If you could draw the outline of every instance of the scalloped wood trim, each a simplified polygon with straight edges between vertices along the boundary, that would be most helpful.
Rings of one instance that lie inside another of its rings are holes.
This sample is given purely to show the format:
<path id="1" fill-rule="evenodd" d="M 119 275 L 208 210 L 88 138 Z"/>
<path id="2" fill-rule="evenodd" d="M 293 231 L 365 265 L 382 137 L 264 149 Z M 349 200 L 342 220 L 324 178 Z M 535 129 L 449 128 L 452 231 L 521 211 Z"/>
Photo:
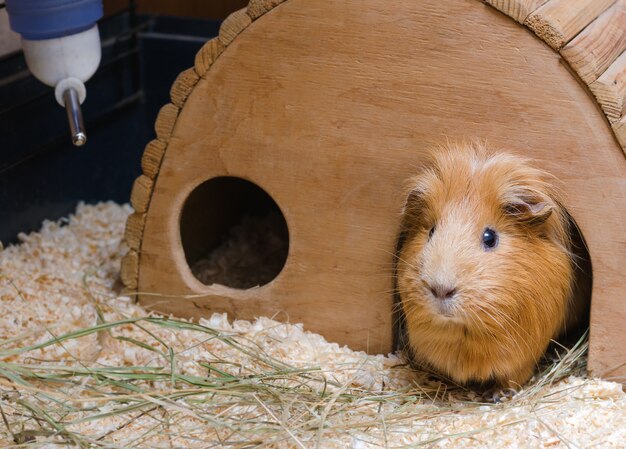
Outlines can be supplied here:
<path id="1" fill-rule="evenodd" d="M 626 0 L 619 0 L 608 9 L 562 49 L 561 54 L 568 62 L 585 83 L 589 84 L 596 80 L 615 60 L 626 48 Z"/>
<path id="2" fill-rule="evenodd" d="M 221 54 L 225 47 L 217 36 L 206 43 L 195 56 L 194 68 L 198 76 L 202 77 L 208 70 L 220 54 Z"/>
<path id="3" fill-rule="evenodd" d="M 180 73 L 173 84 L 170 90 L 171 103 L 180 108 L 182 108 L 187 98 L 199 80 L 199 77 L 194 68 L 192 67 Z"/>
<path id="4" fill-rule="evenodd" d="M 271 10 L 285 1 L 286 0 L 250 0 L 249 5 L 248 3 L 247 13 L 253 21 L 260 17 Z"/>
<path id="5" fill-rule="evenodd" d="M 601 107 L 607 116 L 610 122 L 618 121 L 626 112 L 626 52 L 624 52 L 598 79 L 589 86 Z M 622 147 L 626 149 L 626 142 L 621 141 Z"/>
<path id="6" fill-rule="evenodd" d="M 626 29 L 620 36 L 618 32 L 623 23 L 622 10 L 618 6 L 620 17 L 614 18 L 609 12 L 593 22 L 616 1 L 614 0 L 482 0 L 488 4 L 531 29 L 540 38 L 557 51 L 591 23 L 593 24 L 564 50 L 563 58 L 571 61 L 572 67 L 589 84 L 587 80 L 597 77 L 590 87 L 606 114 L 613 123 L 613 130 L 626 153 L 626 119 L 617 122 L 624 112 L 626 92 L 626 52 L 604 71 L 605 65 L 617 54 L 625 39 Z M 219 36 L 207 42 L 196 55 L 193 69 L 189 69 L 179 75 L 171 89 L 172 102 L 162 107 L 155 123 L 156 139 L 147 144 L 142 161 L 143 174 L 135 182 L 131 196 L 131 203 L 137 212 L 129 217 L 127 242 L 132 249 L 122 261 L 122 280 L 128 290 L 137 290 L 139 259 L 145 217 L 158 173 L 181 108 L 197 83 L 206 73 L 233 40 L 255 20 L 288 0 L 250 0 L 248 7 L 231 14 L 221 25 Z M 610 36 L 605 35 L 605 26 L 613 30 Z"/>
<path id="7" fill-rule="evenodd" d="M 135 181 L 131 193 L 131 205 L 136 212 L 143 213 L 147 211 L 148 207 L 154 184 L 154 181 L 145 175 L 140 175 Z"/>
<path id="8" fill-rule="evenodd" d="M 168 103 L 161 108 L 157 117 L 155 124 L 155 131 L 158 139 L 165 141 L 169 140 L 179 113 L 179 108 L 172 103 Z"/>
<path id="9" fill-rule="evenodd" d="M 528 16 L 538 8 L 547 2 L 549 0 L 485 0 L 486 3 L 492 6 L 520 23 L 524 22 Z"/>
<path id="10" fill-rule="evenodd" d="M 138 284 L 138 279 L 139 257 L 138 252 L 134 250 L 130 250 L 122 259 L 121 266 L 121 279 L 126 288 L 131 291 L 136 291 Z"/>
<path id="11" fill-rule="evenodd" d="M 524 24 L 532 30 L 543 40 L 554 49 L 558 50 L 575 36 L 582 30 L 592 21 L 613 4 L 616 0 L 550 0 L 527 17 Z"/>
<path id="12" fill-rule="evenodd" d="M 155 179 L 158 173 L 167 146 L 167 142 L 159 139 L 154 139 L 146 145 L 141 161 L 141 166 L 143 174 L 147 176 L 151 179 Z"/>
<path id="13" fill-rule="evenodd" d="M 615 133 L 619 143 L 621 144 L 623 148 L 626 148 L 626 116 L 624 116 L 620 121 L 612 124 L 613 129 Z"/>
<path id="14" fill-rule="evenodd" d="M 139 213 L 135 212 L 128 217 L 125 230 L 124 238 L 127 244 L 130 248 L 135 250 L 139 250 L 142 238 L 146 220 L 146 213 Z"/>
<path id="15" fill-rule="evenodd" d="M 247 13 L 247 9 L 243 8 L 233 13 L 224 20 L 220 27 L 219 34 L 219 40 L 224 44 L 222 45 L 227 46 L 233 41 L 235 37 L 243 31 L 252 21 L 251 17 Z"/>

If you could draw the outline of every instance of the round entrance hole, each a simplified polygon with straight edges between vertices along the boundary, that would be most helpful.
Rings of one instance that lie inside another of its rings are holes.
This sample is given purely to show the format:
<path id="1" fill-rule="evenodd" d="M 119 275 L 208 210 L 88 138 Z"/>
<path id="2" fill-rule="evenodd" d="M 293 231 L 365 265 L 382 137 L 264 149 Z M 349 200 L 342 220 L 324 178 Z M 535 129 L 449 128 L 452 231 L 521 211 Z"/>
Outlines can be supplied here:
<path id="1" fill-rule="evenodd" d="M 195 277 L 205 285 L 219 284 L 238 289 L 246 289 L 264 285 L 276 278 L 286 263 L 289 246 L 289 234 L 285 218 L 275 201 L 263 189 L 251 182 L 237 177 L 217 177 L 202 183 L 188 197 L 183 207 L 180 225 L 181 240 L 186 259 Z"/>

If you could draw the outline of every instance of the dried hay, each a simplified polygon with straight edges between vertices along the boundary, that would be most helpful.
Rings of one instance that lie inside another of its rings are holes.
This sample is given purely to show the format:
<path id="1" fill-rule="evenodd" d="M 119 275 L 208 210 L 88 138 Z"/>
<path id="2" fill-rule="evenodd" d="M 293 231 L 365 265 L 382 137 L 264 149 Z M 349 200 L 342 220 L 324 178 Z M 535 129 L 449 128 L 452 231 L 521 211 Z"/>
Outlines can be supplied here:
<path id="1" fill-rule="evenodd" d="M 0 252 L 0 419 L 0 446 L 8 448 L 215 448 L 285 448 L 534 447 L 538 448 L 579 447 L 626 447 L 626 395 L 618 384 L 583 377 L 586 343 L 562 357 L 546 363 L 545 369 L 522 393 L 500 404 L 480 403 L 472 392 L 446 386 L 408 369 L 397 356 L 371 356 L 329 343 L 298 325 L 282 324 L 268 318 L 230 323 L 223 314 L 195 323 L 149 315 L 129 298 L 115 294 L 121 256 L 120 240 L 129 207 L 109 203 L 92 206 L 79 205 L 76 214 L 63 222 L 45 222 L 40 233 L 20 236 L 22 243 Z"/>

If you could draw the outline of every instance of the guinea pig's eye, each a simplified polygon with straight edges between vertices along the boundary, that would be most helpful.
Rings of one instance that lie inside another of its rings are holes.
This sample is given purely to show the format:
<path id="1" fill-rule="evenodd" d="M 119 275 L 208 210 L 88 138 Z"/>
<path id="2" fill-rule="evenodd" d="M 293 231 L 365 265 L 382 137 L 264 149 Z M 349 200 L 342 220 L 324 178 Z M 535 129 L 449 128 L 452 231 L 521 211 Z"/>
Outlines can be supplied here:
<path id="1" fill-rule="evenodd" d="M 435 226 L 434 226 L 429 230 L 428 239 L 430 240 L 432 237 L 435 231 Z"/>
<path id="2" fill-rule="evenodd" d="M 497 246 L 498 242 L 498 236 L 495 230 L 494 230 L 490 228 L 487 228 L 483 231 L 482 236 L 482 241 L 485 248 L 486 249 L 491 249 Z"/>

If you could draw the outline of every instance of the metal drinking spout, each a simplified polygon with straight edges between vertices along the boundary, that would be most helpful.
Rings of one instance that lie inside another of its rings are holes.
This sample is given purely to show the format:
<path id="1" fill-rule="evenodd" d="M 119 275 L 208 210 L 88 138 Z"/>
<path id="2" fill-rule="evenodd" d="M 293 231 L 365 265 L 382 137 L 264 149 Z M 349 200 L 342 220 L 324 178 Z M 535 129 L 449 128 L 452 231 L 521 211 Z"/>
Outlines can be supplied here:
<path id="1" fill-rule="evenodd" d="M 54 88 L 55 99 L 67 112 L 73 144 L 77 146 L 84 145 L 87 141 L 80 105 L 85 101 L 86 95 L 85 82 L 90 79 L 99 66 L 101 55 L 101 46 L 97 22 L 103 13 L 102 0 L 5 0 L 12 29 L 21 34 L 25 60 L 32 74 L 43 83 Z"/>
<path id="2" fill-rule="evenodd" d="M 76 146 L 81 146 L 87 142 L 87 136 L 85 131 L 78 93 L 72 86 L 63 92 L 63 99 L 69 123 L 72 142 Z"/>

